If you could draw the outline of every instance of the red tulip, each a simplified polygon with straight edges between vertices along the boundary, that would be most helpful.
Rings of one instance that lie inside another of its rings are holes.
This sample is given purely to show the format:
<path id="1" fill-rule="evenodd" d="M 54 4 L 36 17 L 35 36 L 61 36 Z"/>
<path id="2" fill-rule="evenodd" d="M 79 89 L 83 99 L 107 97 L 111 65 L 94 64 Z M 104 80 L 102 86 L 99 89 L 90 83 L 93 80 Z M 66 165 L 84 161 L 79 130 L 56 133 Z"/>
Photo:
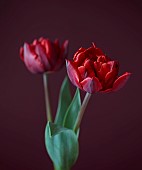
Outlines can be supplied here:
<path id="1" fill-rule="evenodd" d="M 32 44 L 25 43 L 24 45 L 25 46 L 20 48 L 20 54 L 21 58 L 25 64 L 29 71 L 30 71 L 33 73 L 40 73 L 49 72 L 53 72 L 61 68 L 63 65 L 67 56 L 68 52 L 68 40 L 64 41 L 64 42 L 60 48 L 59 42 L 60 41 L 56 40 L 53 42 L 52 43 L 49 39 L 41 38 L 38 40 L 34 40 Z"/>
<path id="2" fill-rule="evenodd" d="M 67 72 L 70 79 L 73 84 L 82 90 L 83 90 L 89 93 L 100 92 L 105 92 L 116 91 L 123 87 L 127 81 L 131 74 L 127 72 L 122 75 L 118 78 L 119 65 L 117 61 L 112 60 L 108 57 L 98 48 L 93 44 L 93 46 L 87 49 L 83 48 L 81 48 L 76 52 L 74 56 L 73 61 L 66 60 Z"/>

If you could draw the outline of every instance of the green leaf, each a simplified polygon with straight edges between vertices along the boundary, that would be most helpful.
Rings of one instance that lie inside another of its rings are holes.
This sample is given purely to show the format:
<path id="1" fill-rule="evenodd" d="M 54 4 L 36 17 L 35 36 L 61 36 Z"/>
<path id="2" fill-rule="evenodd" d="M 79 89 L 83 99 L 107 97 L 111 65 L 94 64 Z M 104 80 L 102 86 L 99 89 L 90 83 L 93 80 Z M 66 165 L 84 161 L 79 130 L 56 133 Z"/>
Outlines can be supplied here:
<path id="1" fill-rule="evenodd" d="M 67 77 L 66 76 L 63 82 L 61 87 L 60 92 L 59 98 L 57 111 L 55 119 L 55 123 L 59 124 L 57 125 L 62 125 L 63 123 L 64 117 L 67 110 L 71 102 L 71 95 L 69 86 L 69 82 Z"/>
<path id="2" fill-rule="evenodd" d="M 64 122 L 63 126 L 70 129 L 74 129 L 74 128 L 78 114 L 80 110 L 81 106 L 81 102 L 80 93 L 79 89 L 77 89 L 73 99 L 65 115 Z"/>
<path id="3" fill-rule="evenodd" d="M 77 159 L 78 155 L 78 139 L 76 134 L 71 130 L 58 125 L 53 123 L 48 122 L 48 123 L 45 130 L 45 140 L 46 148 L 50 157 L 53 162 L 55 167 L 60 170 L 69 170 L 73 165 Z"/>

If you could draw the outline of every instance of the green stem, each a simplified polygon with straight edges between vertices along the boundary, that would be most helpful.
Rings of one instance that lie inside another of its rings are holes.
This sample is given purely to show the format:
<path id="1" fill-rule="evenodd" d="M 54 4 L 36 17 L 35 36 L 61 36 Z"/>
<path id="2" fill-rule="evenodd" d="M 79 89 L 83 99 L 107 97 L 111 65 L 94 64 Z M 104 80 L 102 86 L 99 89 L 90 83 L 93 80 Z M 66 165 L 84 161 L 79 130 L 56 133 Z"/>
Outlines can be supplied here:
<path id="1" fill-rule="evenodd" d="M 85 97 L 84 98 L 83 103 L 82 103 L 80 111 L 77 118 L 74 130 L 76 133 L 79 128 L 83 117 L 83 116 L 88 103 L 91 96 L 91 94 L 90 93 L 86 93 Z"/>
<path id="2" fill-rule="evenodd" d="M 52 118 L 50 106 L 49 94 L 48 87 L 48 76 L 45 72 L 43 75 L 43 82 L 45 95 L 45 99 L 46 113 L 48 121 L 52 122 Z"/>

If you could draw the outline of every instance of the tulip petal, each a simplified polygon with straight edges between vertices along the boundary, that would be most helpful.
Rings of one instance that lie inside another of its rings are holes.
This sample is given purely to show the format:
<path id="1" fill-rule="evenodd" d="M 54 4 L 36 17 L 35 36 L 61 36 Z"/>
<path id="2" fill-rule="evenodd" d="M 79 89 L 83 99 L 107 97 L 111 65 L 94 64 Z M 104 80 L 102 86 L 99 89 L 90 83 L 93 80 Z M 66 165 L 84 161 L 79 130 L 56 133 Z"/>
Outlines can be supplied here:
<path id="1" fill-rule="evenodd" d="M 95 91 L 98 91 L 102 89 L 102 86 L 98 78 L 94 76 L 93 79 L 95 83 Z"/>
<path id="2" fill-rule="evenodd" d="M 35 51 L 36 53 L 40 58 L 45 67 L 45 70 L 50 70 L 51 68 L 51 64 L 50 64 L 45 52 L 45 49 L 39 44 L 38 43 L 35 47 Z"/>
<path id="3" fill-rule="evenodd" d="M 112 92 L 112 88 L 110 88 L 105 90 L 99 91 L 102 93 L 108 93 Z"/>
<path id="4" fill-rule="evenodd" d="M 58 63 L 60 63 L 61 66 L 63 63 L 64 63 L 68 53 L 69 45 L 69 41 L 67 40 L 65 40 L 61 47 L 60 54 L 59 58 Z"/>
<path id="5" fill-rule="evenodd" d="M 94 64 L 95 71 L 97 74 L 99 70 L 100 71 L 102 63 L 95 61 Z"/>
<path id="6" fill-rule="evenodd" d="M 56 39 L 55 38 L 54 45 L 57 55 L 58 57 L 60 54 L 60 46 L 59 41 L 60 40 Z"/>
<path id="7" fill-rule="evenodd" d="M 79 84 L 80 79 L 80 75 L 78 70 L 75 64 L 72 62 L 68 60 L 66 60 L 66 62 L 67 72 L 70 79 L 73 84 L 81 89 L 82 89 L 82 87 L 80 83 Z"/>
<path id="8" fill-rule="evenodd" d="M 73 60 L 76 61 L 77 59 L 78 54 L 85 51 L 86 49 L 81 47 L 74 55 Z"/>
<path id="9" fill-rule="evenodd" d="M 20 57 L 22 60 L 23 62 L 24 60 L 24 50 L 22 46 L 20 49 Z"/>
<path id="10" fill-rule="evenodd" d="M 105 77 L 105 88 L 112 88 L 112 86 L 114 82 L 115 81 L 118 74 L 118 71 L 119 67 L 118 62 L 114 61 L 111 61 L 106 64 L 109 66 L 110 66 L 110 72 L 109 70 Z"/>
<path id="11" fill-rule="evenodd" d="M 52 66 L 53 68 L 55 66 L 57 61 L 58 55 L 56 54 L 56 50 L 54 48 L 54 44 L 48 39 L 43 39 L 42 42 L 44 42 L 44 45 L 46 52 L 47 57 L 49 62 Z"/>
<path id="12" fill-rule="evenodd" d="M 108 65 L 110 66 L 110 71 L 114 70 L 112 69 L 117 69 L 118 71 L 119 67 L 119 62 L 117 61 L 108 61 L 107 64 Z"/>
<path id="13" fill-rule="evenodd" d="M 74 61 L 78 66 L 82 65 L 85 59 L 85 56 L 84 52 L 79 52 L 81 53 L 78 53 L 74 60 Z"/>
<path id="14" fill-rule="evenodd" d="M 78 66 L 78 71 L 79 71 L 82 79 L 86 78 L 86 70 L 84 66 L 80 66 L 79 68 Z"/>
<path id="15" fill-rule="evenodd" d="M 81 84 L 83 88 L 83 90 L 89 93 L 91 93 L 95 92 L 94 83 L 92 78 L 88 77 L 82 81 Z"/>
<path id="16" fill-rule="evenodd" d="M 113 86 L 112 90 L 115 91 L 119 90 L 121 88 L 125 85 L 131 74 L 132 73 L 125 72 L 127 73 L 125 73 L 116 79 L 113 85 Z"/>
<path id="17" fill-rule="evenodd" d="M 94 62 L 97 60 L 97 57 L 95 53 L 96 53 L 96 52 L 94 47 L 91 47 L 89 48 L 84 51 L 85 57 L 86 58 L 87 58 Z"/>
<path id="18" fill-rule="evenodd" d="M 60 50 L 59 54 L 60 53 L 58 56 L 59 56 L 57 62 L 57 63 L 54 68 L 54 71 L 60 69 L 63 65 L 64 63 L 65 65 L 65 58 L 67 57 L 68 51 L 68 47 L 69 41 L 67 40 L 66 39 L 59 50 Z"/>
<path id="19" fill-rule="evenodd" d="M 93 77 L 95 76 L 94 69 L 94 65 L 93 61 L 90 60 L 90 59 L 86 59 L 88 60 L 85 60 L 84 65 L 85 68 L 87 73 L 87 76 L 92 78 Z"/>
<path id="20" fill-rule="evenodd" d="M 80 82 L 83 88 L 83 90 L 89 93 L 93 93 L 99 91 L 101 89 L 102 89 L 101 83 L 99 82 L 98 78 L 94 77 L 92 78 L 88 77 L 85 79 L 81 82 Z"/>
<path id="21" fill-rule="evenodd" d="M 30 71 L 33 73 L 41 73 L 45 71 L 44 66 L 39 56 L 34 53 L 31 48 L 29 44 L 25 43 L 24 46 L 24 60 L 25 64 L 29 70 Z"/>
<path id="22" fill-rule="evenodd" d="M 98 71 L 98 72 L 100 79 L 104 80 L 106 75 L 110 70 L 110 65 L 106 64 L 108 63 L 103 63 L 101 66 L 100 71 Z"/>
<path id="23" fill-rule="evenodd" d="M 36 39 L 35 39 L 32 44 L 33 46 L 34 44 L 34 46 L 38 44 L 38 40 Z"/>
<path id="24" fill-rule="evenodd" d="M 98 62 L 104 62 L 102 63 L 110 61 L 110 58 L 105 55 L 101 55 L 103 56 L 98 56 L 97 61 Z"/>
<path id="25" fill-rule="evenodd" d="M 61 47 L 60 59 L 61 58 L 66 58 L 68 53 L 68 51 L 69 41 L 67 40 L 65 40 Z"/>
<path id="26" fill-rule="evenodd" d="M 118 72 L 119 71 L 114 70 L 112 71 L 107 73 L 107 75 L 105 77 L 105 89 L 108 88 L 112 87 L 113 84 L 116 79 Z"/>
<path id="27" fill-rule="evenodd" d="M 97 56 L 101 56 L 104 55 L 104 54 L 100 48 L 95 48 L 95 52 Z"/>

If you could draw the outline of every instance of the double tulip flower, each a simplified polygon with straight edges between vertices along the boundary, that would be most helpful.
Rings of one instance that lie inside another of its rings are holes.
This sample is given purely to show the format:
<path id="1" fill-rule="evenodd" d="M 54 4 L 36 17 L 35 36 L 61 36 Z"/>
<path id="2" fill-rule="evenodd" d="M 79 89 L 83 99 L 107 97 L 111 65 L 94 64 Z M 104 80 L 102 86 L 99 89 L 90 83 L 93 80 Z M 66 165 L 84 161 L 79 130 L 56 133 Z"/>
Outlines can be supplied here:
<path id="1" fill-rule="evenodd" d="M 67 72 L 70 79 L 73 84 L 82 90 L 83 90 L 89 93 L 100 92 L 107 92 L 116 91 L 120 89 L 120 88 L 124 86 L 130 75 L 131 74 L 127 72 L 122 75 L 118 77 L 119 65 L 117 61 L 112 60 L 108 57 L 98 48 L 97 48 L 94 43 L 91 48 L 85 49 L 86 48 L 81 48 L 76 52 L 74 56 L 73 61 L 67 60 L 66 64 L 67 66 Z"/>
<path id="2" fill-rule="evenodd" d="M 32 44 L 25 43 L 23 47 L 20 48 L 20 54 L 21 58 L 25 64 L 29 71 L 30 71 L 33 73 L 39 73 L 52 72 L 56 71 L 61 68 L 64 65 L 65 61 L 66 56 L 67 58 L 68 50 L 68 42 L 67 40 L 63 42 L 63 43 L 60 47 L 59 42 L 57 39 L 53 42 L 48 39 L 42 38 L 38 39 L 40 40 L 34 40 Z"/>

